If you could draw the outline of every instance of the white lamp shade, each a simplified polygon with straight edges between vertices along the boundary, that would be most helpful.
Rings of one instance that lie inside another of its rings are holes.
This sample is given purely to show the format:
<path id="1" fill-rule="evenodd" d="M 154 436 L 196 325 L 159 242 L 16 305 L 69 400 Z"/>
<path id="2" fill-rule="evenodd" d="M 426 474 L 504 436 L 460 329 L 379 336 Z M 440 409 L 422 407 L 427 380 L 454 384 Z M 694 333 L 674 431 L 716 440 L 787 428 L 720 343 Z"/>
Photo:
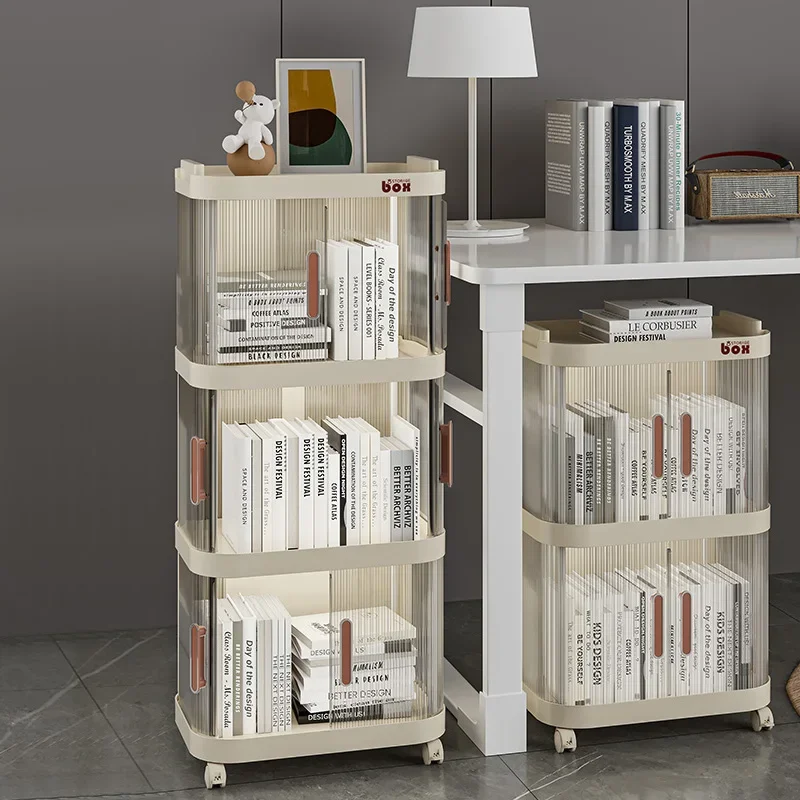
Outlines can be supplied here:
<path id="1" fill-rule="evenodd" d="M 537 77 L 537 69 L 529 9 L 521 7 L 420 7 L 416 12 L 408 69 L 408 77 L 492 78 L 515 77 Z"/>

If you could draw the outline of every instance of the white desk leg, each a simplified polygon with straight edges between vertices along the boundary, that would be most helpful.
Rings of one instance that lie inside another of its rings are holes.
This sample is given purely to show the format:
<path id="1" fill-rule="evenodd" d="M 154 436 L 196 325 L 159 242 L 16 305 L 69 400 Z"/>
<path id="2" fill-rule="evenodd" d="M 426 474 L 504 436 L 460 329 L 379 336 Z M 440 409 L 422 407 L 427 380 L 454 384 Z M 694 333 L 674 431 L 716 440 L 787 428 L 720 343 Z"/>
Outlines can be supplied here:
<path id="1" fill-rule="evenodd" d="M 526 697 L 522 689 L 522 613 L 523 591 L 522 553 L 522 333 L 524 326 L 524 285 L 494 286 L 485 284 L 481 287 L 480 324 L 483 334 L 483 689 L 480 696 L 480 707 L 485 729 L 483 750 L 486 755 L 526 751 Z"/>

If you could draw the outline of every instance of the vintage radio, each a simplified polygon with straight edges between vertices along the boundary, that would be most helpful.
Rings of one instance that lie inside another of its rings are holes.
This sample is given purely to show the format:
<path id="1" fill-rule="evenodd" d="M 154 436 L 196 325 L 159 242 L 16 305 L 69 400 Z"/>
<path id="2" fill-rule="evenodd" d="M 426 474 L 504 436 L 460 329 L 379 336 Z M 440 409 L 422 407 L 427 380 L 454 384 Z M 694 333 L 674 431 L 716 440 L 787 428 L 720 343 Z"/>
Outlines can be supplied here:
<path id="1" fill-rule="evenodd" d="M 688 188 L 688 213 L 698 219 L 715 220 L 750 220 L 776 218 L 788 219 L 800 217 L 800 194 L 799 190 L 800 172 L 794 170 L 792 162 L 780 155 L 759 151 L 733 151 L 710 154 L 693 161 L 686 170 L 686 181 Z M 774 161 L 780 169 L 743 169 L 727 170 L 697 169 L 698 162 L 709 159 L 733 156 L 757 157 Z"/>

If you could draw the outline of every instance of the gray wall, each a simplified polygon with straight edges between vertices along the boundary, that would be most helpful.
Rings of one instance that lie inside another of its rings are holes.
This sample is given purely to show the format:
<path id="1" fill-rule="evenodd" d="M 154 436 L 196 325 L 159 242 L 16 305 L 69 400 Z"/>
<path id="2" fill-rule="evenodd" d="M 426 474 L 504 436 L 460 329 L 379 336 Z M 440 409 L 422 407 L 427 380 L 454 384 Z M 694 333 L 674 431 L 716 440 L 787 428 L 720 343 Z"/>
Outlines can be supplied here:
<path id="1" fill-rule="evenodd" d="M 370 160 L 392 160 L 412 153 L 439 157 L 447 172 L 451 218 L 466 211 L 466 81 L 407 80 L 405 72 L 414 7 L 424 0 L 339 0 L 168 0 L 3 0 L 0 4 L 0 91 L 7 117 L 0 129 L 0 294 L 3 298 L 1 368 L 0 498 L 4 508 L 0 562 L 0 635 L 172 624 L 175 598 L 172 523 L 175 514 L 174 325 L 175 211 L 171 170 L 182 156 L 218 163 L 221 138 L 231 130 L 235 82 L 249 77 L 266 93 L 274 92 L 274 57 L 367 57 L 368 147 Z M 481 82 L 480 213 L 511 216 L 542 215 L 542 103 L 550 96 L 689 96 L 690 154 L 728 146 L 774 148 L 796 158 L 797 111 L 786 100 L 785 76 L 794 73 L 792 29 L 800 22 L 800 10 L 772 0 L 753 7 L 745 0 L 708 0 L 704 3 L 641 4 L 634 0 L 564 0 L 531 4 L 540 70 L 539 80 Z M 665 284 L 554 286 L 530 290 L 528 317 L 558 316 L 607 296 L 656 292 L 694 296 L 761 315 L 778 334 L 773 365 L 773 431 L 789 416 L 793 307 L 798 279 L 693 281 Z M 480 595 L 480 430 L 456 415 L 457 484 L 448 495 L 447 593 L 453 599 Z M 450 321 L 449 369 L 480 386 L 480 343 L 476 290 L 456 283 Z M 789 483 L 781 469 L 798 443 L 790 425 L 773 442 L 774 557 L 777 570 L 800 570 L 800 549 L 788 531 Z M 764 24 L 766 4 L 782 22 L 756 45 L 748 35 Z"/>

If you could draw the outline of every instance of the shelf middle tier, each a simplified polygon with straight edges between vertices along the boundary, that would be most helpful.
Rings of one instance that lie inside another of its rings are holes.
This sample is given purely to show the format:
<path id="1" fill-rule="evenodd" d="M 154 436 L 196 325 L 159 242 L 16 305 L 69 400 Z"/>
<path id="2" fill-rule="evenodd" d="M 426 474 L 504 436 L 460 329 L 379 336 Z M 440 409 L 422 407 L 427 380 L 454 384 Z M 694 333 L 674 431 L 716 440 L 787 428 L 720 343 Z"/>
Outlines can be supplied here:
<path id="1" fill-rule="evenodd" d="M 179 349 L 175 349 L 175 370 L 193 388 L 218 391 L 350 384 L 421 381 L 442 378 L 445 373 L 445 352 L 430 353 L 426 347 L 410 341 L 400 340 L 400 357 L 396 359 L 337 361 L 331 360 L 259 365 L 204 365 L 189 360 Z"/>
<path id="2" fill-rule="evenodd" d="M 193 574 L 206 577 L 230 578 L 262 577 L 271 575 L 292 574 L 388 566 L 397 566 L 426 563 L 438 560 L 445 555 L 445 533 L 434 536 L 427 535 L 427 529 L 423 529 L 423 537 L 415 541 L 395 542 L 379 544 L 351 545 L 327 548 L 299 549 L 257 553 L 234 553 L 229 546 L 217 552 L 208 552 L 195 547 L 181 525 L 175 524 L 175 546 L 182 560 Z M 222 546 L 226 546 L 226 540 L 221 536 L 218 540 Z"/>

